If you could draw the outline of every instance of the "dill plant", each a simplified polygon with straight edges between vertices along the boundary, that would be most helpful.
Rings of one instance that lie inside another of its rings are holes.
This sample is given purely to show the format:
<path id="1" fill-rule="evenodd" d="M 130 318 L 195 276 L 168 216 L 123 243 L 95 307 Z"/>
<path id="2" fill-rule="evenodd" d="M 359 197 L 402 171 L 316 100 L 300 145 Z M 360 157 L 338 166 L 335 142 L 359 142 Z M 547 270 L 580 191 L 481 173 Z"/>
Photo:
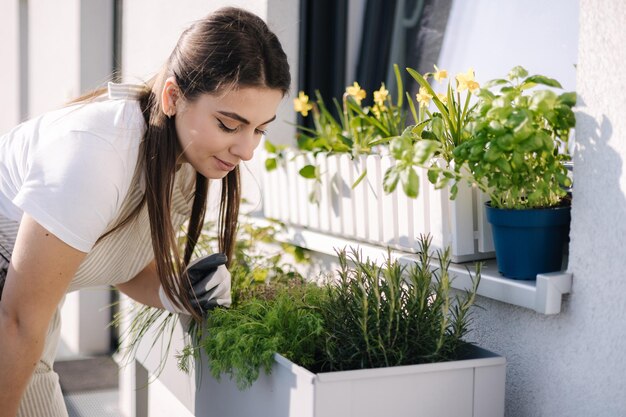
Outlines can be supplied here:
<path id="1" fill-rule="evenodd" d="M 239 226 L 233 261 L 229 269 L 232 282 L 232 306 L 236 307 L 245 300 L 254 299 L 269 299 L 274 297 L 277 291 L 303 281 L 293 264 L 284 259 L 285 254 L 291 255 L 296 262 L 308 263 L 309 258 L 308 253 L 303 248 L 288 244 L 281 244 L 280 249 L 274 253 L 260 250 L 261 245 L 276 243 L 275 236 L 281 226 L 275 222 L 265 226 L 258 226 L 243 222 Z M 164 367 L 170 352 L 172 336 L 180 317 L 165 310 L 147 306 L 131 301 L 126 309 L 116 312 L 110 325 L 121 329 L 118 351 L 123 363 L 129 363 L 135 356 L 142 340 L 149 338 L 149 350 L 155 348 L 157 341 L 162 340 L 160 344 L 161 359 L 154 376 L 158 376 Z M 188 332 L 183 350 L 176 353 L 178 367 L 185 372 L 189 372 L 195 359 L 199 356 L 199 347 L 203 337 L 202 330 L 194 321 L 186 320 L 183 324 Z M 207 222 L 194 251 L 194 256 L 201 256 L 217 251 L 216 222 Z M 182 251 L 185 243 L 183 228 L 179 235 L 179 245 Z M 212 312 L 222 311 L 221 307 Z"/>
<path id="2" fill-rule="evenodd" d="M 317 307 L 326 293 L 314 283 L 303 283 L 279 289 L 273 298 L 251 298 L 244 301 L 236 308 L 215 310 L 208 318 L 207 329 L 200 340 L 200 346 L 206 353 L 211 374 L 218 379 L 225 374 L 235 381 L 240 389 L 248 388 L 258 377 L 261 370 L 270 374 L 274 358 L 274 353 L 278 352 L 291 361 L 305 367 L 313 367 L 317 360 L 318 346 L 324 334 L 324 329 L 322 315 Z"/>

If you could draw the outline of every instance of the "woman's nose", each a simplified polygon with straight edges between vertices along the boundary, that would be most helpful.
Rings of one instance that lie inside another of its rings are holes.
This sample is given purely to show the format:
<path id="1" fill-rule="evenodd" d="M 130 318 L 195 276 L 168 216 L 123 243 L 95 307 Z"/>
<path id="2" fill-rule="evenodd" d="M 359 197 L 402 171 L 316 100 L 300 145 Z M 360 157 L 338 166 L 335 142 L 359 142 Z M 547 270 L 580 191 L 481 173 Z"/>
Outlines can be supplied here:
<path id="1" fill-rule="evenodd" d="M 260 142 L 262 136 L 253 133 L 251 134 L 247 134 L 240 138 L 239 139 L 236 144 L 231 147 L 231 153 L 236 156 L 243 161 L 249 161 L 254 156 L 254 151 L 258 146 Z"/>

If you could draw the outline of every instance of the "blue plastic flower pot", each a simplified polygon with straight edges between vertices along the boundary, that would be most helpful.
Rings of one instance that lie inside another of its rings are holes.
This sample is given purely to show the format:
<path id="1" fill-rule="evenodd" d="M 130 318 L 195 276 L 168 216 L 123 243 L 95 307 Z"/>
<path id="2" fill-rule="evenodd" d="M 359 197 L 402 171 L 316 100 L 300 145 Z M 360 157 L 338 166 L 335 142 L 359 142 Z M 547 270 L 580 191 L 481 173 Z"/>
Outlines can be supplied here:
<path id="1" fill-rule="evenodd" d="M 557 271 L 561 270 L 564 246 L 568 238 L 570 219 L 570 205 L 544 209 L 528 209 L 520 210 L 492 208 L 488 201 L 486 207 L 487 218 L 492 227 L 498 270 L 503 276 L 514 279 L 527 280 L 535 279 L 537 274 Z"/>

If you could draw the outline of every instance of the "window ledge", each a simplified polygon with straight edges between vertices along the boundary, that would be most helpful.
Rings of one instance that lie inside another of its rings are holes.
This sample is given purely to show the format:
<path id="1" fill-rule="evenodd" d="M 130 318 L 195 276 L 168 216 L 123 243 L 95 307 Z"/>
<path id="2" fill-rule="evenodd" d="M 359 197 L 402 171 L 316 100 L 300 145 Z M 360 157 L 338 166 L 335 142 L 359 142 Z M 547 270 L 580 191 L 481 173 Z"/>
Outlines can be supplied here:
<path id="1" fill-rule="evenodd" d="M 572 285 L 572 274 L 566 271 L 542 274 L 538 275 L 535 281 L 516 280 L 505 278 L 498 273 L 495 259 L 482 261 L 481 282 L 478 289 L 478 294 L 485 297 L 513 305 L 524 307 L 546 315 L 561 313 L 562 295 L 570 293 Z M 387 248 L 383 247 L 330 235 L 299 227 L 288 226 L 276 235 L 276 239 L 283 242 L 294 244 L 315 252 L 336 256 L 335 248 L 358 247 L 364 256 L 381 263 L 387 257 Z M 451 286 L 462 291 L 471 287 L 471 277 L 474 273 L 474 262 L 459 264 L 451 263 L 449 270 L 455 277 Z M 409 264 L 418 261 L 418 255 L 391 249 L 391 259 L 396 259 L 403 264 Z M 264 218 L 249 217 L 252 222 L 258 224 L 268 223 Z"/>

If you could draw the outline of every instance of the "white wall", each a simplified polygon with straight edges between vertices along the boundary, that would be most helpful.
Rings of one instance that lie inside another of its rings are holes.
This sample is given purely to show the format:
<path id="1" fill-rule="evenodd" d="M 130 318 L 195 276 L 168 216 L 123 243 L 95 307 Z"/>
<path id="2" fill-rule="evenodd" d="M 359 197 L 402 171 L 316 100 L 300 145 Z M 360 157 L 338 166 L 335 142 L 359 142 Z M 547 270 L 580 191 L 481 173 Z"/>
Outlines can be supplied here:
<path id="1" fill-rule="evenodd" d="M 67 0 L 60 2 L 52 2 L 45 0 L 3 0 L 0 5 L 0 55 L 2 62 L 0 69 L 0 88 L 4 94 L 2 108 L 0 112 L 0 134 L 3 134 L 25 119 L 59 107 L 82 92 L 95 88 L 109 77 L 112 69 L 113 0 Z M 110 304 L 109 291 L 75 292 L 68 296 L 61 336 L 62 354 L 67 355 L 104 353 L 110 349 L 109 330 L 107 326 L 109 319 L 108 309 L 100 310 Z"/>
<path id="2" fill-rule="evenodd" d="M 3 93 L 3 102 L 0 113 L 0 134 L 6 132 L 19 122 L 20 118 L 20 107 L 22 100 L 20 96 L 20 85 L 21 81 L 20 66 L 20 25 L 19 0 L 5 0 L 0 3 L 0 41 L 0 57 L 3 63 L 0 67 L 0 89 Z"/>
<path id="3" fill-rule="evenodd" d="M 577 88 L 579 95 L 576 136 L 575 177 L 569 269 L 574 274 L 573 293 L 565 299 L 562 312 L 557 316 L 543 316 L 527 310 L 482 298 L 478 302 L 484 309 L 477 311 L 472 338 L 480 344 L 505 356 L 508 360 L 506 413 L 507 417 L 548 416 L 626 416 L 626 362 L 623 345 L 626 335 L 626 311 L 623 300 L 626 284 L 623 277 L 626 267 L 624 241 L 626 233 L 626 176 L 623 169 L 623 161 L 626 154 L 626 122 L 623 114 L 626 103 L 621 89 L 626 81 L 625 61 L 626 31 L 623 27 L 626 4 L 619 0 L 587 0 L 579 2 L 566 0 L 550 1 L 532 0 L 500 2 L 493 0 L 459 1 L 454 3 L 440 62 L 453 73 L 474 66 L 479 82 L 502 75 L 514 65 L 524 64 L 529 70 L 557 78 L 569 89 Z"/>
<path id="4" fill-rule="evenodd" d="M 29 94 L 28 98 L 29 106 L 29 115 L 34 116 L 62 105 L 73 97 L 80 93 L 80 58 L 79 54 L 80 8 L 80 0 L 69 0 L 61 2 L 52 2 L 45 0 L 28 0 L 29 35 L 29 61 L 28 76 Z"/>
<path id="5" fill-rule="evenodd" d="M 510 0 L 505 2 L 498 0 L 455 0 L 452 5 L 438 66 L 448 70 L 451 76 L 473 67 L 476 73 L 477 81 L 484 82 L 494 78 L 503 78 L 513 66 L 522 65 L 532 73 L 538 73 L 558 79 L 566 89 L 575 89 L 578 40 L 578 0 Z"/>

